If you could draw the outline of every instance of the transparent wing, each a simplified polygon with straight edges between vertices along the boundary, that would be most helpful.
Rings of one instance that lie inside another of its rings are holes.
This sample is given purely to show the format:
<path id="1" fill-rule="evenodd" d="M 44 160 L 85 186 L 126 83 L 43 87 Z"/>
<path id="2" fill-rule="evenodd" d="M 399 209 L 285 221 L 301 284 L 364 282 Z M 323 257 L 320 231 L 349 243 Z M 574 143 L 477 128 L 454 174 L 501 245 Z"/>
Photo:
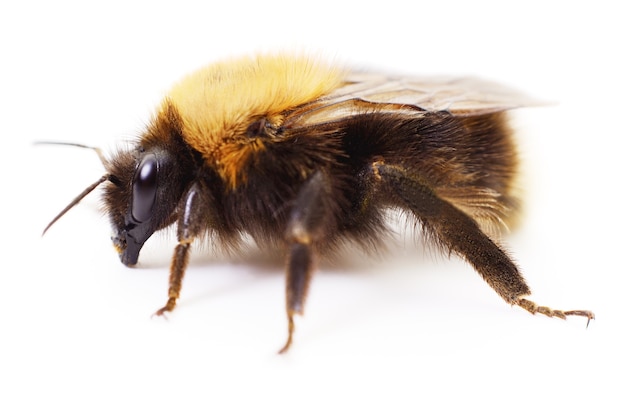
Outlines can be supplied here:
<path id="1" fill-rule="evenodd" d="M 355 73 L 347 76 L 345 84 L 328 95 L 316 101 L 300 107 L 286 117 L 284 128 L 295 128 L 336 122 L 354 115 L 369 112 L 384 112 L 419 115 L 427 112 L 444 111 L 461 116 L 479 115 L 503 111 L 515 108 L 540 104 L 541 103 L 513 89 L 484 80 L 475 78 L 451 78 L 441 77 L 425 78 L 390 76 L 379 74 Z"/>

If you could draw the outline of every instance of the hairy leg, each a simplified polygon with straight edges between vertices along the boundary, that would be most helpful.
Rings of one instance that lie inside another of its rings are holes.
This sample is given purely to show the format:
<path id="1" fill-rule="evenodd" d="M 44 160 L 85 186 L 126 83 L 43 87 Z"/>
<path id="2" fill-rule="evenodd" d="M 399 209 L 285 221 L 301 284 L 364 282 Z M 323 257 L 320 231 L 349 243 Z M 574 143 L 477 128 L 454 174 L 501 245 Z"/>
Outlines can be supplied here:
<path id="1" fill-rule="evenodd" d="M 327 177 L 321 172 L 316 172 L 303 186 L 292 208 L 286 234 L 286 240 L 289 246 L 286 279 L 286 309 L 288 321 L 288 338 L 280 353 L 287 352 L 292 342 L 295 328 L 294 319 L 295 314 L 303 315 L 305 301 L 315 265 L 315 243 L 319 241 L 332 225 L 333 217 L 330 201 L 330 185 Z"/>
<path id="2" fill-rule="evenodd" d="M 524 297 L 531 294 L 530 290 L 518 268 L 508 255 L 480 229 L 477 223 L 469 216 L 438 196 L 420 177 L 399 166 L 387 165 L 381 161 L 372 163 L 371 175 L 374 180 L 391 191 L 400 205 L 411 210 L 425 226 L 426 230 L 433 234 L 442 246 L 466 259 L 491 287 L 508 303 L 519 306 L 532 313 L 540 313 L 550 317 L 565 318 L 570 315 L 584 316 L 590 320 L 594 318 L 593 312 L 583 310 L 561 311 L 538 305 Z"/>
<path id="3" fill-rule="evenodd" d="M 168 295 L 168 300 L 165 306 L 158 310 L 155 314 L 159 316 L 174 309 L 182 288 L 182 282 L 188 263 L 191 244 L 197 235 L 201 232 L 206 229 L 206 217 L 212 212 L 211 205 L 211 201 L 207 201 L 206 195 L 197 184 L 194 184 L 186 194 L 183 208 L 179 215 L 177 236 L 178 242 L 173 255 L 170 267 L 170 273 Z"/>

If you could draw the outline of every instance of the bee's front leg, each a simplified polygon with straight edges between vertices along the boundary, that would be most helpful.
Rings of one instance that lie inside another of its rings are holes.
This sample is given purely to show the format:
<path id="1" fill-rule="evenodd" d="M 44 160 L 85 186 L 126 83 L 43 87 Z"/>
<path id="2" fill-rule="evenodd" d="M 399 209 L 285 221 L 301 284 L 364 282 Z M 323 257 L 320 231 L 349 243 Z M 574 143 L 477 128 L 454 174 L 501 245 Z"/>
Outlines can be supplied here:
<path id="1" fill-rule="evenodd" d="M 177 236 L 178 242 L 173 255 L 170 267 L 170 271 L 168 295 L 168 302 L 154 314 L 160 316 L 174 309 L 182 288 L 182 282 L 188 263 L 191 244 L 198 235 L 207 228 L 207 215 L 211 215 L 213 211 L 211 208 L 212 203 L 207 196 L 206 190 L 202 190 L 198 184 L 193 184 L 185 195 L 178 214 Z"/>

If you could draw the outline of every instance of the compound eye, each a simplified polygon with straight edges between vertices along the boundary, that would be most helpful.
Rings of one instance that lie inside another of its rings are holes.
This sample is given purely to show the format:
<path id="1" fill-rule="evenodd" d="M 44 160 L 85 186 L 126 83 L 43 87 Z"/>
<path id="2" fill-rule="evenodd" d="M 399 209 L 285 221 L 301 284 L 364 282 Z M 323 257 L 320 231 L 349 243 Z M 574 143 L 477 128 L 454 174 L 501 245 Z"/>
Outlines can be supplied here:
<path id="1" fill-rule="evenodd" d="M 157 174 L 158 164 L 155 154 L 147 154 L 142 160 L 137 170 L 133 182 L 132 211 L 132 217 L 138 222 L 144 222 L 150 219 L 155 201 L 157 188 Z"/>

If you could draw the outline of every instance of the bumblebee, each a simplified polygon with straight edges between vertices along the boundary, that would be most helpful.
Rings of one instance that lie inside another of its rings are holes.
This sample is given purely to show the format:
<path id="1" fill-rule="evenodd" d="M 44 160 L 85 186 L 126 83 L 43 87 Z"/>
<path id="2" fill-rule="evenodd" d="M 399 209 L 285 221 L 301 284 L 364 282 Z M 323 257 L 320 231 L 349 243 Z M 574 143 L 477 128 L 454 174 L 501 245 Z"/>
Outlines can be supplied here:
<path id="1" fill-rule="evenodd" d="M 286 309 L 289 335 L 280 352 L 288 351 L 294 335 L 294 317 L 301 314 L 318 257 L 352 241 L 367 250 L 378 247 L 388 230 L 384 212 L 396 208 L 415 218 L 427 238 L 443 250 L 464 258 L 507 303 L 552 317 L 581 316 L 593 319 L 593 312 L 581 310 L 553 310 L 525 299 L 531 292 L 516 264 L 498 243 L 498 232 L 515 218 L 518 207 L 514 185 L 518 163 L 515 144 L 504 113 L 510 109 L 531 104 L 528 99 L 516 91 L 476 79 L 425 79 L 354 72 L 310 57 L 279 54 L 227 60 L 196 71 L 174 85 L 133 147 L 102 158 L 106 173 L 71 202 L 45 230 L 101 183 L 105 208 L 114 230 L 113 242 L 123 264 L 135 266 L 143 245 L 154 232 L 175 224 L 178 240 L 171 263 L 168 299 L 157 315 L 172 311 L 177 304 L 192 245 L 196 240 L 209 240 L 222 247 L 235 248 L 247 235 L 262 248 L 281 252 L 286 259 Z"/>

